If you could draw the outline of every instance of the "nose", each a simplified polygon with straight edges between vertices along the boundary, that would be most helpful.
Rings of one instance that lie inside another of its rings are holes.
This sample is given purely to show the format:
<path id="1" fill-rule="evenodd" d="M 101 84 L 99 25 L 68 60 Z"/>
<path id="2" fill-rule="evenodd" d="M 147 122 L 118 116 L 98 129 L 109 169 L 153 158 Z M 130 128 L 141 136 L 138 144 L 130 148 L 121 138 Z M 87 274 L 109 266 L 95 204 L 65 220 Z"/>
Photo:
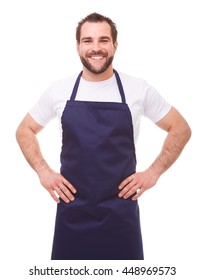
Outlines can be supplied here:
<path id="1" fill-rule="evenodd" d="M 100 46 L 99 41 L 93 41 L 92 49 L 97 52 L 98 51 L 100 50 Z"/>

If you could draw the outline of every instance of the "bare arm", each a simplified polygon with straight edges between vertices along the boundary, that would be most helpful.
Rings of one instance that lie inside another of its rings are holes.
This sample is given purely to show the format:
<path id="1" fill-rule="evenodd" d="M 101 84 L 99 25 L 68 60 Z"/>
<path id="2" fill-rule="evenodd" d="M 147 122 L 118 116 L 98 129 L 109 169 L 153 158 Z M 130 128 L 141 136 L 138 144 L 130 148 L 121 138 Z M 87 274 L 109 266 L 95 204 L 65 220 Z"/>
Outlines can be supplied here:
<path id="1" fill-rule="evenodd" d="M 43 156 L 40 149 L 39 143 L 36 136 L 43 128 L 43 126 L 39 125 L 28 113 L 18 127 L 16 133 L 16 138 L 19 145 L 21 149 L 23 154 L 30 165 L 35 171 L 39 177 L 41 183 L 47 190 L 51 195 L 56 202 L 59 202 L 59 198 L 56 195 L 56 193 L 67 203 L 75 199 L 74 198 L 73 193 L 76 193 L 76 189 L 60 174 L 55 172 L 51 169 L 46 161 Z"/>
<path id="2" fill-rule="evenodd" d="M 166 116 L 156 124 L 162 129 L 168 132 L 167 136 L 163 144 L 161 151 L 157 157 L 147 170 L 143 172 L 134 173 L 123 181 L 119 186 L 119 197 L 127 198 L 137 192 L 132 199 L 135 200 L 145 191 L 155 185 L 161 175 L 177 160 L 186 144 L 189 140 L 191 136 L 191 131 L 189 126 L 186 121 L 176 109 L 172 108 Z"/>

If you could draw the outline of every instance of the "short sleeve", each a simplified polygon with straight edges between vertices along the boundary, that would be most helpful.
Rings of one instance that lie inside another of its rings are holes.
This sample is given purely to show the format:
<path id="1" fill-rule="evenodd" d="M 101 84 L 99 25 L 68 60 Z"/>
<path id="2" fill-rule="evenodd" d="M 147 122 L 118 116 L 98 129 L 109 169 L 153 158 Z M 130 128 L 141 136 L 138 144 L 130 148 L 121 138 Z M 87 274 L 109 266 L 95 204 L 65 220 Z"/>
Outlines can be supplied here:
<path id="1" fill-rule="evenodd" d="M 55 117 L 55 115 L 52 104 L 52 86 L 51 86 L 44 92 L 37 102 L 31 109 L 29 112 L 33 119 L 38 123 L 43 126 L 45 126 L 49 121 Z"/>
<path id="2" fill-rule="evenodd" d="M 170 110 L 172 106 L 161 96 L 157 90 L 146 82 L 145 82 L 144 86 L 145 96 L 143 103 L 143 115 L 147 117 L 153 121 L 155 123 L 162 119 Z"/>

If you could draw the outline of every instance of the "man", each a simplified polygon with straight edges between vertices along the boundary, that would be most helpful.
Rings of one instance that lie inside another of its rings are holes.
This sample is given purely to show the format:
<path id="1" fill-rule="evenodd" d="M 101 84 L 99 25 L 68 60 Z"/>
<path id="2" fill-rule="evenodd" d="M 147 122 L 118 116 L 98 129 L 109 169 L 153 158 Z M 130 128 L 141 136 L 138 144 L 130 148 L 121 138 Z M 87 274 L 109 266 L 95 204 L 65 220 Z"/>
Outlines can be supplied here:
<path id="1" fill-rule="evenodd" d="M 83 66 L 82 72 L 66 80 L 56 82 L 45 92 L 38 102 L 25 117 L 17 129 L 16 137 L 26 159 L 39 176 L 40 182 L 58 204 L 52 254 L 52 260 L 67 259 L 144 259 L 140 223 L 139 211 L 137 199 L 147 190 L 155 185 L 160 177 L 176 160 L 191 136 L 191 131 L 186 121 L 177 110 L 163 99 L 155 89 L 142 80 L 128 76 L 113 69 L 112 62 L 118 45 L 116 25 L 110 19 L 94 12 L 79 22 L 76 30 L 77 50 Z M 142 114 L 148 117 L 159 127 L 168 133 L 158 156 L 144 172 L 136 172 L 135 144 L 138 135 L 140 118 Z M 44 158 L 40 150 L 36 135 L 40 132 L 47 122 L 57 115 L 61 122 L 62 134 L 61 173 L 54 172 Z"/>

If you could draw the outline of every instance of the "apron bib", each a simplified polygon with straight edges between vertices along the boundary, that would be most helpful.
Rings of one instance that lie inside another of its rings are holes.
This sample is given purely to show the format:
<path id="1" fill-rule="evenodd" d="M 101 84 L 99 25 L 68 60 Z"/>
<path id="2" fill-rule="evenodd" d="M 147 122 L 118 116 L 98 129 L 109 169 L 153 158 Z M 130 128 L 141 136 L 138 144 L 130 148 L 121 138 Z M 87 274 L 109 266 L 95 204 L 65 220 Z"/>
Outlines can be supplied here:
<path id="1" fill-rule="evenodd" d="M 112 102 L 101 102 L 79 101 L 75 100 L 82 72 L 79 75 L 74 86 L 72 94 L 65 107 L 62 117 L 62 127 L 63 133 L 61 159 L 61 174 L 76 187 L 77 191 L 74 201 L 67 204 L 61 199 L 57 206 L 57 210 L 52 255 L 52 260 L 98 260 L 143 259 L 143 251 L 140 224 L 138 202 L 130 199 L 123 199 L 118 197 L 118 185 L 127 177 L 135 172 L 136 162 L 131 113 L 126 103 L 124 92 L 118 73 L 114 70 L 122 103 Z"/>

